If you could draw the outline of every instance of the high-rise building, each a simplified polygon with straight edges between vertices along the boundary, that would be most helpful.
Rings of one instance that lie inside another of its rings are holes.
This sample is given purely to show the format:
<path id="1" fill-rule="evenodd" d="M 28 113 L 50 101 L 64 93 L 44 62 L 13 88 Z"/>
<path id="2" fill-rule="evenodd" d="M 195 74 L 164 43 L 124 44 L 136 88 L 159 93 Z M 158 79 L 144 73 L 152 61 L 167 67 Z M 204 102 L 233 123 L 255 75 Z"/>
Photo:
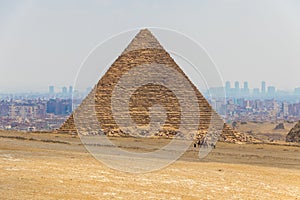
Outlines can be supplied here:
<path id="1" fill-rule="evenodd" d="M 264 94 L 266 93 L 266 83 L 267 82 L 263 81 L 261 83 L 261 93 Z"/>
<path id="2" fill-rule="evenodd" d="M 226 81 L 225 86 L 226 97 L 227 96 L 232 96 L 232 91 L 231 93 L 232 89 L 231 91 L 231 85 L 230 81 Z"/>
<path id="3" fill-rule="evenodd" d="M 73 87 L 71 86 L 69 86 L 69 94 L 73 94 Z"/>
<path id="4" fill-rule="evenodd" d="M 246 81 L 244 81 L 244 90 L 248 90 L 249 89 L 248 86 L 248 82 Z"/>
<path id="5" fill-rule="evenodd" d="M 244 85 L 243 91 L 245 95 L 248 95 L 249 93 L 249 88 L 247 80 L 246 82 L 245 80 Z"/>
<path id="6" fill-rule="evenodd" d="M 62 94 L 67 94 L 67 87 L 62 87 Z"/>
<path id="7" fill-rule="evenodd" d="M 273 86 L 269 86 L 268 89 L 268 95 L 270 96 L 274 96 L 276 91 L 276 88 Z"/>
<path id="8" fill-rule="evenodd" d="M 230 91 L 231 87 L 231 85 L 230 81 L 226 81 L 225 86 L 226 91 Z"/>
<path id="9" fill-rule="evenodd" d="M 49 94 L 54 94 L 54 86 L 49 86 Z"/>
<path id="10" fill-rule="evenodd" d="M 235 92 L 235 96 L 238 96 L 240 91 L 239 82 L 237 81 L 235 81 L 235 89 L 234 87 Z"/>
<path id="11" fill-rule="evenodd" d="M 70 99 L 50 99 L 47 103 L 47 107 L 46 112 L 48 113 L 52 113 L 56 115 L 67 115 L 71 113 L 72 111 L 72 100 Z"/>
<path id="12" fill-rule="evenodd" d="M 282 105 L 281 110 L 284 117 L 288 116 L 289 115 L 288 104 L 287 102 L 282 102 Z"/>
<path id="13" fill-rule="evenodd" d="M 237 81 L 235 81 L 235 89 L 238 90 L 239 90 L 239 82 Z"/>

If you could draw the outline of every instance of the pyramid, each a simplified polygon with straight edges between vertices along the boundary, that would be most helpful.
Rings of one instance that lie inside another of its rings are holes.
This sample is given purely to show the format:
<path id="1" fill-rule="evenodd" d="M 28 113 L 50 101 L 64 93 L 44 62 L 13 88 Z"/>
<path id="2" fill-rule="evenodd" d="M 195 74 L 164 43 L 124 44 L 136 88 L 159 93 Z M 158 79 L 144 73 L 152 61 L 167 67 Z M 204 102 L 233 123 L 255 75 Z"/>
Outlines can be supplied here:
<path id="1" fill-rule="evenodd" d="M 222 124 L 223 130 L 218 140 L 229 142 L 255 142 L 256 140 L 251 136 L 239 133 L 233 130 L 223 122 L 222 118 L 214 111 L 208 102 L 195 86 L 189 79 L 169 54 L 164 49 L 148 29 L 142 29 L 135 37 L 124 51 L 115 61 L 95 86 L 87 97 L 83 100 L 81 104 L 74 112 L 88 113 L 87 109 L 94 105 L 95 113 L 91 115 L 84 115 L 81 119 L 82 123 L 89 123 L 90 130 L 100 126 L 103 133 L 110 136 L 121 136 L 127 134 L 120 129 L 115 120 L 112 112 L 111 101 L 113 90 L 122 76 L 132 69 L 138 66 L 154 63 L 161 64 L 175 70 L 188 80 L 196 95 L 199 106 L 199 111 L 200 121 L 197 134 L 197 138 L 203 138 L 207 132 L 212 121 L 216 124 Z M 150 123 L 149 108 L 155 104 L 159 104 L 163 106 L 166 112 L 166 120 L 163 126 L 155 136 L 163 136 L 172 137 L 178 130 L 181 117 L 180 105 L 173 92 L 162 85 L 149 84 L 141 87 L 133 93 L 129 106 L 131 117 L 139 126 L 144 126 Z M 74 121 L 74 113 L 62 124 L 58 132 L 65 133 L 77 133 Z M 96 123 L 92 118 L 97 119 Z M 120 117 L 123 117 L 121 112 Z"/>
<path id="2" fill-rule="evenodd" d="M 300 143 L 300 120 L 289 132 L 286 137 L 286 142 L 296 142 Z"/>

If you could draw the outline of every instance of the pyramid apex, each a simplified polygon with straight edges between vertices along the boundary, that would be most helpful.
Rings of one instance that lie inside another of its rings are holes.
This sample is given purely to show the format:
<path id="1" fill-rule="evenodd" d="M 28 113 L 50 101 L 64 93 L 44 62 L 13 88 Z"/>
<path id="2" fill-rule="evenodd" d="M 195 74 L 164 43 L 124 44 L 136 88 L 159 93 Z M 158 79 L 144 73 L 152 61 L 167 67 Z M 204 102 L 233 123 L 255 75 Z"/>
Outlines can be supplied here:
<path id="1" fill-rule="evenodd" d="M 159 42 L 151 32 L 149 29 L 145 28 L 143 30 L 142 28 L 130 43 L 127 47 L 122 54 L 125 54 L 131 51 L 143 49 L 163 49 Z"/>
<path id="2" fill-rule="evenodd" d="M 146 32 L 152 34 L 150 30 L 147 28 L 142 28 L 144 29 L 140 29 L 139 33 L 144 32 Z"/>

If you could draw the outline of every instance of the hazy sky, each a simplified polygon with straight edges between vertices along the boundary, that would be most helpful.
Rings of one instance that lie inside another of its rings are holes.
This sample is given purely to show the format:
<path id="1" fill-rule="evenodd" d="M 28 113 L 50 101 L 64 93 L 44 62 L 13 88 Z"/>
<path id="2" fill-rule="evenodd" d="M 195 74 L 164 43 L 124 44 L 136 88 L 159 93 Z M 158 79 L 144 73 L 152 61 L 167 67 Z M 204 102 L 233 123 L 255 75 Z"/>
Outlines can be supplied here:
<path id="1" fill-rule="evenodd" d="M 291 89 L 295 87 L 300 87 L 300 1 L 282 0 L 259 0 L 243 1 L 233 0 L 219 1 L 209 0 L 205 1 L 197 0 L 193 1 L 157 0 L 147 1 L 137 0 L 133 1 L 85 0 L 78 1 L 68 0 L 21 1 L 7 0 L 0 0 L 0 92 L 28 90 L 34 91 L 47 90 L 48 85 L 60 86 L 73 84 L 77 72 L 81 63 L 91 50 L 99 43 L 120 32 L 140 27 L 162 27 L 176 30 L 189 36 L 202 45 L 207 51 L 218 67 L 224 80 L 239 81 L 249 80 L 249 87 L 259 87 L 261 80 L 265 80 L 268 85 L 274 85 L 281 89 Z"/>

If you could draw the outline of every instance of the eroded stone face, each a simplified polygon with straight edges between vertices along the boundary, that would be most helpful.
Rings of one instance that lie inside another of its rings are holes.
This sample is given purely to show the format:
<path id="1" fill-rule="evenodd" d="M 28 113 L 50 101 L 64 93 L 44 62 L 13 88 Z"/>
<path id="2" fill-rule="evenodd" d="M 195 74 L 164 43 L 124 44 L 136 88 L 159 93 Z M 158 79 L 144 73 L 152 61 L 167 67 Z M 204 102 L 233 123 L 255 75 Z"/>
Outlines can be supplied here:
<path id="1" fill-rule="evenodd" d="M 205 135 L 213 119 L 215 124 L 223 124 L 223 121 L 211 107 L 208 102 L 175 62 L 169 54 L 162 47 L 150 31 L 145 29 L 140 31 L 124 51 L 111 66 L 105 74 L 99 81 L 90 94 L 84 99 L 82 103 L 75 112 L 88 113 L 85 109 L 91 108 L 93 105 L 95 110 L 95 115 L 84 115 L 79 118 L 84 123 L 90 123 L 90 128 L 92 131 L 94 127 L 100 126 L 102 132 L 107 135 L 126 135 L 118 126 L 114 118 L 111 107 L 112 103 L 111 100 L 113 91 L 122 76 L 132 69 L 138 66 L 152 64 L 160 64 L 175 70 L 187 79 L 196 95 L 199 108 L 199 116 L 200 122 L 198 125 L 197 138 L 203 138 Z M 131 117 L 136 124 L 140 126 L 147 126 L 150 120 L 149 115 L 149 110 L 153 105 L 158 104 L 163 107 L 166 113 L 166 120 L 161 130 L 154 136 L 165 136 L 172 137 L 178 130 L 181 118 L 181 112 L 180 105 L 176 96 L 173 92 L 164 86 L 152 84 L 148 84 L 140 87 L 131 96 L 129 105 Z M 251 142 L 256 140 L 249 136 L 235 132 L 229 126 L 224 125 L 223 131 L 220 140 L 230 142 Z M 66 121 L 59 130 L 59 132 L 76 132 L 73 113 Z M 188 139 L 188 133 L 183 133 Z M 120 112 L 119 117 L 124 116 Z M 91 119 L 96 118 L 98 122 Z"/>
<path id="2" fill-rule="evenodd" d="M 296 142 L 300 143 L 300 121 L 291 129 L 286 137 L 286 142 Z"/>

